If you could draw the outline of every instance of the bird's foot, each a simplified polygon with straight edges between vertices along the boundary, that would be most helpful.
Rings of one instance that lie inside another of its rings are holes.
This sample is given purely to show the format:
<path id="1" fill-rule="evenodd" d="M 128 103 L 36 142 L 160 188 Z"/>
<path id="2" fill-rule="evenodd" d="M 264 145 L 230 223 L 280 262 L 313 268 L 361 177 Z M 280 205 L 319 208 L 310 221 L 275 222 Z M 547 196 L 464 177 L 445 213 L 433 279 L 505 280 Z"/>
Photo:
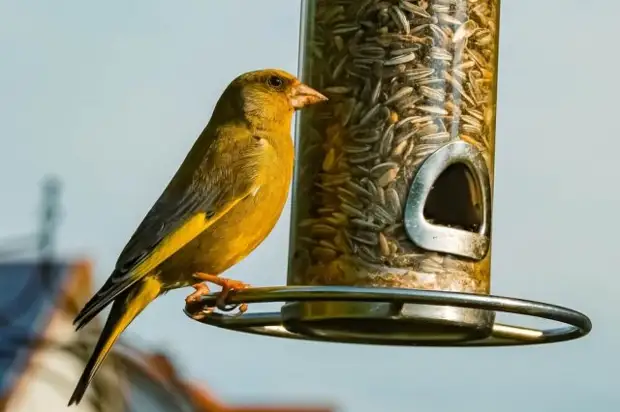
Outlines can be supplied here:
<path id="1" fill-rule="evenodd" d="M 238 311 L 237 315 L 241 315 L 247 311 L 248 305 L 246 304 L 227 306 L 226 301 L 231 292 L 233 291 L 245 289 L 250 287 L 250 285 L 240 281 L 231 279 L 218 277 L 217 275 L 213 275 L 202 273 L 193 274 L 195 278 L 221 286 L 222 289 L 216 300 L 216 307 L 223 311 L 231 311 L 238 307 Z"/>
<path id="2" fill-rule="evenodd" d="M 190 307 L 197 305 L 200 302 L 200 298 L 211 293 L 209 288 L 204 282 L 200 282 L 191 286 L 196 290 L 185 298 L 186 305 Z M 214 311 L 214 307 L 207 307 L 195 312 L 191 312 L 191 317 L 196 320 L 200 320 L 203 319 Z"/>
<path id="3" fill-rule="evenodd" d="M 200 299 L 202 297 L 210 293 L 210 289 L 204 282 L 200 282 L 191 286 L 196 290 L 186 297 L 185 300 L 186 304 L 190 304 L 197 303 Z"/>
<path id="4" fill-rule="evenodd" d="M 222 287 L 222 291 L 218 295 L 216 302 L 216 307 L 223 311 L 231 311 L 238 307 L 238 311 L 237 315 L 241 315 L 247 311 L 248 305 L 244 303 L 230 306 L 227 306 L 226 302 L 231 291 L 240 290 L 245 289 L 251 286 L 239 281 L 227 279 L 228 283 L 225 283 Z"/>

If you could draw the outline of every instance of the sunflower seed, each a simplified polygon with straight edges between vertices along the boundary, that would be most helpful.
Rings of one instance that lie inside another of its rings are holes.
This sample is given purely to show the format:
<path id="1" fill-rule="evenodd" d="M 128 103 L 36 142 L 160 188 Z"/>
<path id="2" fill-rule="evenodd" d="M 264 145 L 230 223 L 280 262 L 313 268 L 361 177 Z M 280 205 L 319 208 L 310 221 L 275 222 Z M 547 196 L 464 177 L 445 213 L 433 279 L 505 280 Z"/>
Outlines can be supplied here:
<path id="1" fill-rule="evenodd" d="M 393 66 L 400 65 L 406 63 L 408 63 L 416 59 L 416 53 L 412 52 L 413 53 L 402 54 L 387 60 L 384 63 L 385 66 Z"/>

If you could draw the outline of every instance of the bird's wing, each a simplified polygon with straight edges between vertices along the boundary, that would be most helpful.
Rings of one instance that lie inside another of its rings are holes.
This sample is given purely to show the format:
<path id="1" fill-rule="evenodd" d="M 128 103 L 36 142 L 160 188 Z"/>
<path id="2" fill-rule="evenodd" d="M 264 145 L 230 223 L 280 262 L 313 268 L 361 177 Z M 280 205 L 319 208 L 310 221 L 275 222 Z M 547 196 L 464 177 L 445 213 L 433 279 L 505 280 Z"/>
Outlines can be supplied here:
<path id="1" fill-rule="evenodd" d="M 232 126 L 218 129 L 205 151 L 200 151 L 198 141 L 166 189 L 139 226 L 120 255 L 115 270 L 106 283 L 87 304 L 75 320 L 78 326 L 86 323 L 127 288 L 154 270 L 162 263 L 214 223 L 245 197 L 255 194 L 260 187 L 259 168 L 261 145 L 243 126 Z"/>

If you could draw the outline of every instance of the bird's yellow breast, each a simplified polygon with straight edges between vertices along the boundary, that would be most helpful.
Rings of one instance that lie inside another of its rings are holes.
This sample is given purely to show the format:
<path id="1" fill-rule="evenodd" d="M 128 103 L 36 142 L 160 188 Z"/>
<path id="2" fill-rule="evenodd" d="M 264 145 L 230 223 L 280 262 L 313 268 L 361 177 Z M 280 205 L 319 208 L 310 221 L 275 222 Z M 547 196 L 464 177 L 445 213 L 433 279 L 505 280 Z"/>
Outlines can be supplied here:
<path id="1" fill-rule="evenodd" d="M 212 274 L 220 274 L 247 256 L 268 236 L 280 217 L 287 198 L 293 172 L 293 154 L 292 141 L 286 153 L 274 149 L 266 140 L 261 147 L 260 160 L 259 186 L 255 191 L 236 205 L 199 236 L 174 255 L 161 267 L 161 271 L 174 271 L 178 277 L 181 272 L 186 284 L 195 283 L 191 276 L 194 272 L 202 272 Z"/>

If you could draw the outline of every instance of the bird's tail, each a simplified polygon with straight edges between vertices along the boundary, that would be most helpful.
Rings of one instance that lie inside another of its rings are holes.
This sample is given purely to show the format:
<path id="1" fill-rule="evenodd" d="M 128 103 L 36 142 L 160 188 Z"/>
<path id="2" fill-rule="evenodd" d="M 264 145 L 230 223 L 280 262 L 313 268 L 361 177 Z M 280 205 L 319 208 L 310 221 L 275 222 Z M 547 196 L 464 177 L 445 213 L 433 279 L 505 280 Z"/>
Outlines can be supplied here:
<path id="1" fill-rule="evenodd" d="M 114 344 L 120 335 L 142 310 L 160 294 L 161 290 L 161 283 L 156 277 L 146 277 L 128 289 L 115 299 L 107 320 L 92 354 L 82 374 L 70 399 L 68 405 L 79 404 L 85 393 L 91 381 Z"/>

